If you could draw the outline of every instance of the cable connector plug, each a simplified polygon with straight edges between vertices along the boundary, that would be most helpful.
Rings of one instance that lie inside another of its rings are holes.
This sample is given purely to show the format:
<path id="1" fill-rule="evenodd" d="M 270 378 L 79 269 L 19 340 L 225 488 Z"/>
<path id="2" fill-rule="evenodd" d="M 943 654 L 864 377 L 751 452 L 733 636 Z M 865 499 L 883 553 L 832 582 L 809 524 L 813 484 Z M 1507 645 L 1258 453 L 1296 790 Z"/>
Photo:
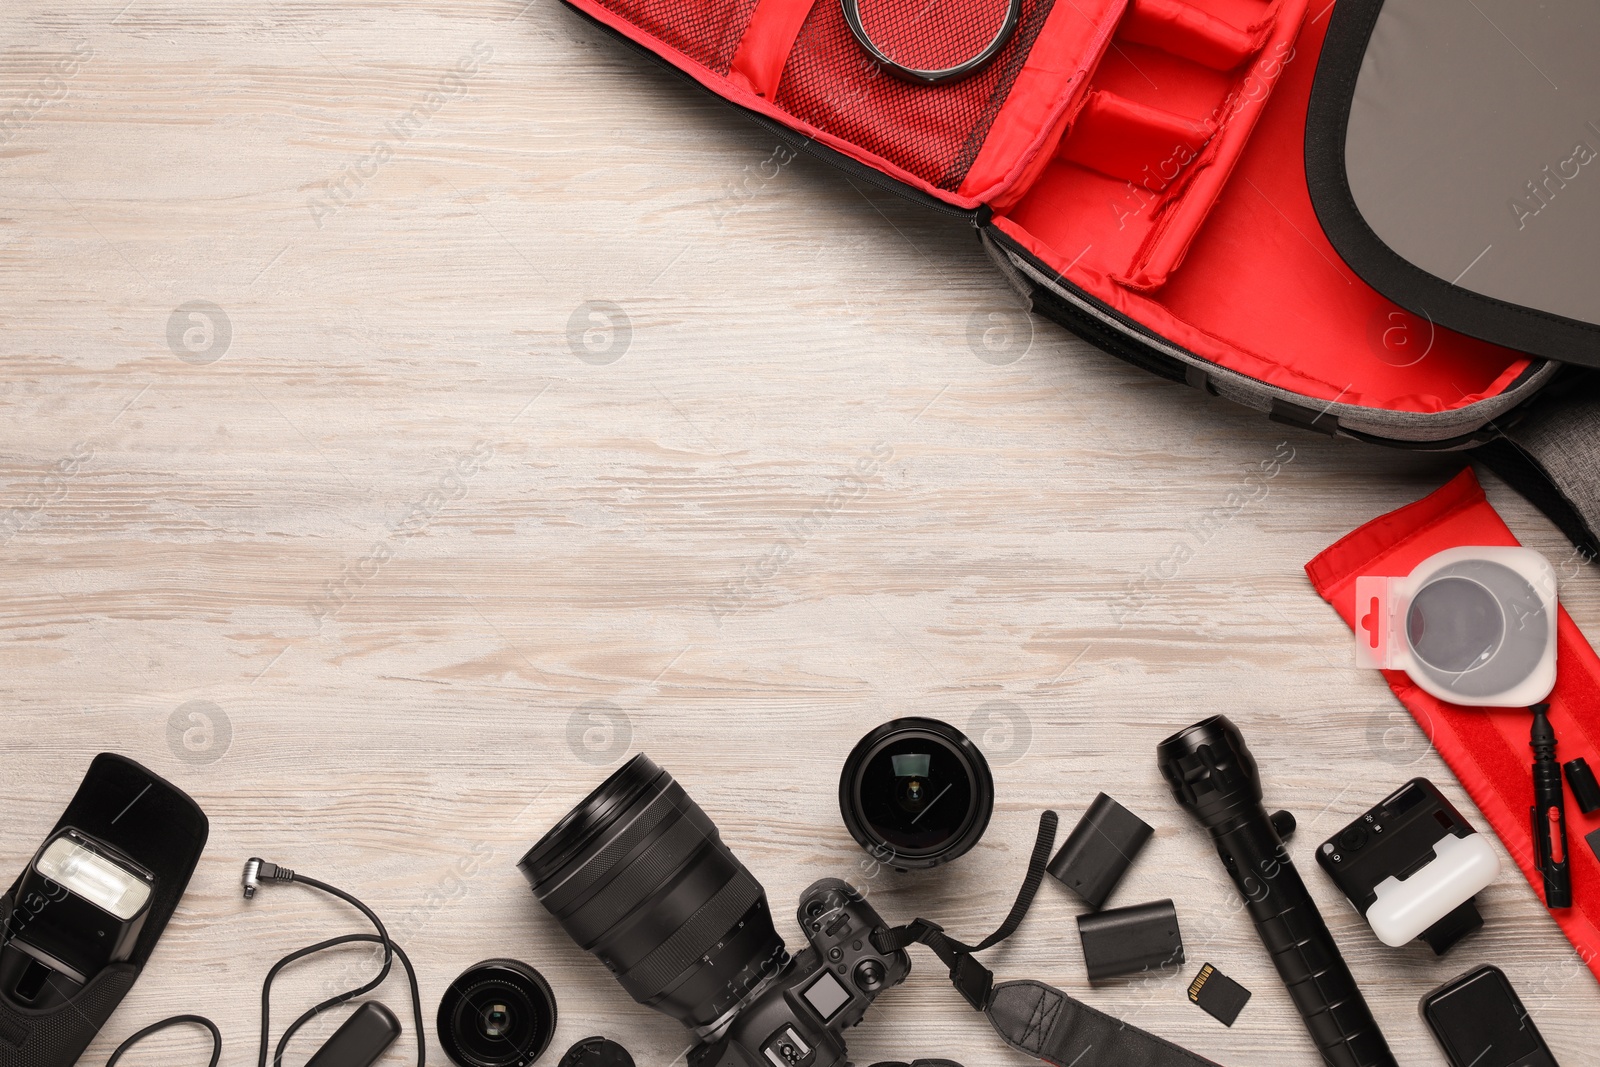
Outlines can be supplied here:
<path id="1" fill-rule="evenodd" d="M 293 870 L 269 862 L 253 856 L 245 862 L 242 879 L 243 893 L 244 899 L 252 899 L 262 882 L 278 882 L 285 883 L 294 881 L 295 875 Z"/>

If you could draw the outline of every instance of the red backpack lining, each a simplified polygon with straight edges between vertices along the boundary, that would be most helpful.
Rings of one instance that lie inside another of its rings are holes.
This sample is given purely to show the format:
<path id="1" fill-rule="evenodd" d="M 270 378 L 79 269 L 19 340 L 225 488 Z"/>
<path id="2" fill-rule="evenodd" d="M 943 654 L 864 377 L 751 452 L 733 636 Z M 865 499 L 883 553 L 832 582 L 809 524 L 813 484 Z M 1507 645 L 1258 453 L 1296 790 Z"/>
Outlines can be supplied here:
<path id="1" fill-rule="evenodd" d="M 1272 44 L 1233 90 L 1261 119 L 1238 153 L 1237 165 L 1201 197 L 1196 168 L 1219 169 L 1201 153 L 1166 189 L 1159 185 L 1171 168 L 1158 172 L 1154 194 L 1126 174 L 1138 163 L 1103 147 L 1116 139 L 1095 127 L 1103 120 L 1087 108 L 1040 178 L 995 224 L 1069 281 L 1192 352 L 1258 380 L 1328 402 L 1408 412 L 1442 412 L 1499 394 L 1530 366 L 1527 356 L 1445 330 L 1404 312 L 1352 274 L 1323 235 L 1310 201 L 1303 164 L 1304 116 L 1327 19 L 1325 9 L 1307 21 L 1286 60 L 1272 67 Z M 1132 139 L 1159 145 L 1151 115 L 1172 114 L 1167 137 L 1181 159 L 1186 147 L 1170 135 L 1182 120 L 1203 124 L 1230 90 L 1204 63 L 1121 42 L 1120 35 L 1091 85 L 1091 101 L 1105 92 L 1133 102 L 1113 109 Z M 1205 224 L 1173 226 L 1169 221 L 1196 199 Z M 1272 76 L 1270 107 L 1263 96 L 1239 85 Z"/>
<path id="2" fill-rule="evenodd" d="M 760 0 L 595 0 L 599 4 L 715 74 L 727 75 L 736 49 L 747 30 Z"/>
<path id="3" fill-rule="evenodd" d="M 1382 297 L 1348 270 L 1324 237 L 1310 203 L 1303 163 L 1306 107 L 1330 4 L 1307 16 L 1305 0 L 1025 0 L 1021 29 L 994 64 L 974 78 L 940 87 L 907 86 L 876 69 L 850 36 L 836 0 L 567 0 L 657 52 L 718 93 L 960 208 L 991 207 L 996 227 L 1071 284 L 1194 354 L 1255 379 L 1322 401 L 1402 412 L 1440 413 L 1500 394 L 1529 369 L 1528 356 L 1432 326 Z M 992 18 L 996 0 L 959 0 L 938 9 L 964 33 Z"/>

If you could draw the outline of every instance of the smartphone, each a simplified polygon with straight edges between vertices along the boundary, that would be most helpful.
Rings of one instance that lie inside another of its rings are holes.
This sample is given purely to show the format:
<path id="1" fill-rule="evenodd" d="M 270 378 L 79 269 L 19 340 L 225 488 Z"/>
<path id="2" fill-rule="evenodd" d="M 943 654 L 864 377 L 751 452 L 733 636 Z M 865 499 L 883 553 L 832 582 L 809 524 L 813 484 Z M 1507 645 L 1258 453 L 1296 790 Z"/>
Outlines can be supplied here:
<path id="1" fill-rule="evenodd" d="M 1454 979 L 1424 997 L 1419 1009 L 1452 1067 L 1560 1067 L 1502 971 L 1491 964 Z"/>

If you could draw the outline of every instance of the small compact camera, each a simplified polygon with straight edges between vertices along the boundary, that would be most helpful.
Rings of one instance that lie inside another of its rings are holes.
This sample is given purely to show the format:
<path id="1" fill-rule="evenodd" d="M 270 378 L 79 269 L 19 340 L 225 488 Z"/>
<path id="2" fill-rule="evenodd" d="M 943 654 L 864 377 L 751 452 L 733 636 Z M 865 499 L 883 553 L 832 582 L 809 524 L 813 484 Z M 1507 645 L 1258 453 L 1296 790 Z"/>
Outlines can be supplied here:
<path id="1" fill-rule="evenodd" d="M 1328 872 L 1385 945 L 1396 948 L 1420 937 L 1440 956 L 1484 923 L 1472 899 L 1497 878 L 1502 865 L 1491 846 L 1426 778 L 1415 778 L 1322 844 L 1317 851 L 1318 863 Z"/>

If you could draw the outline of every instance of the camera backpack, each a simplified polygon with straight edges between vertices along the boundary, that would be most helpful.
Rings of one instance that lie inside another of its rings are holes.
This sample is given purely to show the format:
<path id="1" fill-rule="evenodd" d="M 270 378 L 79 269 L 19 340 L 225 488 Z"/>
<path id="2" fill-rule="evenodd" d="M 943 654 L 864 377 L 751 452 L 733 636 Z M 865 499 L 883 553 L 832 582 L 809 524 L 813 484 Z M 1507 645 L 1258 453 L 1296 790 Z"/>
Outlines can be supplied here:
<path id="1" fill-rule="evenodd" d="M 1407 449 L 1468 451 L 1520 488 L 1592 556 L 1600 544 L 1600 381 L 1585 367 L 1538 357 L 1445 328 L 1385 297 L 1349 268 L 1320 225 L 1306 175 L 1307 114 L 1335 4 L 1305 0 L 1021 0 L 1017 28 L 992 63 L 958 81 L 928 86 L 890 75 L 860 45 L 839 0 L 564 0 L 575 11 L 732 105 L 791 147 L 831 163 L 851 177 L 970 222 L 998 269 L 1035 311 L 1133 365 L 1314 432 Z M 940 66 L 934 52 L 973 55 L 992 35 L 1004 0 L 946 0 L 932 5 L 904 3 L 878 32 L 913 66 Z M 1600 363 L 1600 344 L 1576 361 Z"/>

